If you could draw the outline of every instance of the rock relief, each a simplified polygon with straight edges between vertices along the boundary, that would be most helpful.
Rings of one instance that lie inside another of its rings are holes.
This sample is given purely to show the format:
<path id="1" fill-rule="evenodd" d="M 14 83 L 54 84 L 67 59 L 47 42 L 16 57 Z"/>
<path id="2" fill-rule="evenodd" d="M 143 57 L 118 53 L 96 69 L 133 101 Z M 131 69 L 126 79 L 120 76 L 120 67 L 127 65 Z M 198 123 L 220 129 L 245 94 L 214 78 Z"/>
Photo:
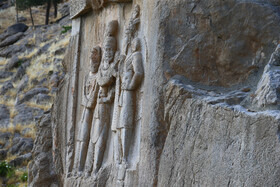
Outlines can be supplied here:
<path id="1" fill-rule="evenodd" d="M 134 131 L 136 122 L 135 118 L 137 105 L 137 93 L 142 81 L 144 77 L 144 72 L 141 49 L 141 39 L 137 37 L 138 27 L 140 23 L 140 9 L 138 5 L 135 5 L 128 24 L 125 30 L 124 37 L 122 41 L 122 50 L 118 50 L 117 39 L 119 23 L 115 20 L 109 22 L 106 28 L 102 48 L 98 46 L 93 48 L 90 63 L 90 73 L 84 77 L 83 95 L 81 104 L 83 109 L 77 128 L 77 133 L 75 144 L 75 157 L 72 175 L 76 176 L 91 177 L 95 177 L 103 166 L 110 164 L 115 165 L 118 169 L 118 182 L 123 183 L 126 170 L 131 167 L 128 161 L 130 156 L 131 143 L 134 138 Z M 109 149 L 109 155 L 112 155 L 113 161 L 104 161 L 104 155 L 109 141 L 112 141 L 113 149 Z"/>

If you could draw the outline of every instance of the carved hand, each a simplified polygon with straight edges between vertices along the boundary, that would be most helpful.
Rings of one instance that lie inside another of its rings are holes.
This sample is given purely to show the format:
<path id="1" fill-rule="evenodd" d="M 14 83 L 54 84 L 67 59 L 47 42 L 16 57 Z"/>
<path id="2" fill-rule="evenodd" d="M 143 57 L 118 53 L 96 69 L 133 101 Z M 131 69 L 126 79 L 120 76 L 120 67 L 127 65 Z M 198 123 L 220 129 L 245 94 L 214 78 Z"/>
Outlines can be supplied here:
<path id="1" fill-rule="evenodd" d="M 108 103 L 108 99 L 103 97 L 102 99 L 101 97 L 99 102 L 104 104 L 107 103 Z"/>

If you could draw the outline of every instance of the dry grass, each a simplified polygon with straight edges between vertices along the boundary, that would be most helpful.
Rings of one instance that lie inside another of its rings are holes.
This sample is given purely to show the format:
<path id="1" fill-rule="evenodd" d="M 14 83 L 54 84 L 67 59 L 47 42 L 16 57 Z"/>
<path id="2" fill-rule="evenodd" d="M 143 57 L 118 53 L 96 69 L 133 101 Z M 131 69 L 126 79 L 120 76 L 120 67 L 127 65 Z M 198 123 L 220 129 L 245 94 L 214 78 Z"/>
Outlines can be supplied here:
<path id="1" fill-rule="evenodd" d="M 55 34 L 48 34 L 47 37 L 48 41 L 49 40 L 55 39 L 53 38 L 57 35 Z"/>
<path id="2" fill-rule="evenodd" d="M 0 145 L 5 145 L 7 143 L 2 139 L 0 139 Z"/>
<path id="3" fill-rule="evenodd" d="M 12 146 L 12 138 L 11 138 L 7 141 L 9 142 L 8 146 L 5 147 L 7 150 L 11 148 Z"/>
<path id="4" fill-rule="evenodd" d="M 11 124 L 7 127 L 2 127 L 0 128 L 0 132 L 5 133 L 10 132 L 8 133 L 14 134 L 16 131 L 17 133 L 21 132 L 22 128 L 20 125 L 13 126 L 15 125 Z"/>
<path id="5" fill-rule="evenodd" d="M 0 10 L 0 26 L 1 24 L 0 33 L 1 33 L 9 26 L 16 22 L 15 18 L 16 14 L 16 12 L 15 7 L 10 7 L 10 8 L 2 10 Z"/>
<path id="6" fill-rule="evenodd" d="M 28 183 L 26 182 L 24 183 L 20 183 L 18 187 L 28 187 Z"/>
<path id="7" fill-rule="evenodd" d="M 35 45 L 36 43 L 36 37 L 34 33 L 33 36 L 33 37 L 28 39 L 28 44 L 31 45 Z"/>
<path id="8" fill-rule="evenodd" d="M 53 101 L 52 103 L 52 101 L 48 103 L 43 105 L 37 104 L 33 102 L 26 102 L 26 104 L 25 102 L 26 106 L 34 108 L 39 108 L 45 111 L 49 110 L 52 106 Z"/>
<path id="9" fill-rule="evenodd" d="M 0 78 L 0 83 L 3 83 L 7 81 L 11 80 L 12 77 L 7 77 L 9 78 L 1 79 Z"/>
<path id="10" fill-rule="evenodd" d="M 26 133 L 22 135 L 23 137 L 28 138 L 32 138 L 34 141 L 36 137 L 36 133 L 35 126 L 34 124 L 31 128 L 30 126 L 30 130 Z"/>
<path id="11" fill-rule="evenodd" d="M 14 88 L 10 89 L 6 92 L 6 95 L 10 95 L 8 96 L 15 98 L 17 94 L 17 90 Z"/>
<path id="12" fill-rule="evenodd" d="M 17 158 L 19 156 L 17 155 L 13 155 L 10 153 L 8 153 L 6 160 L 8 162 L 9 162 Z"/>
<path id="13" fill-rule="evenodd" d="M 70 33 L 67 33 L 67 35 L 65 35 L 63 39 L 59 40 L 51 45 L 49 49 L 52 53 L 53 52 L 58 49 L 64 47 L 62 48 L 66 48 L 68 46 L 70 38 Z"/>
<path id="14" fill-rule="evenodd" d="M 13 119 L 18 113 L 14 107 L 11 107 L 10 110 L 10 118 Z"/>
<path id="15" fill-rule="evenodd" d="M 44 46 L 48 43 L 49 43 L 49 41 L 47 42 L 43 42 L 39 44 L 39 47 L 43 47 Z"/>
<path id="16" fill-rule="evenodd" d="M 6 106 L 10 107 L 14 107 L 15 105 L 15 99 L 4 100 L 4 99 L 0 97 L 0 104 L 6 105 Z"/>
<path id="17" fill-rule="evenodd" d="M 8 179 L 7 184 L 10 185 L 16 185 L 17 187 L 22 186 L 22 187 L 27 186 L 27 182 L 22 182 L 21 180 L 21 176 L 27 171 L 17 169 L 16 171 L 15 169 L 15 173 L 14 176 Z"/>
<path id="18" fill-rule="evenodd" d="M 43 62 L 39 62 L 41 63 L 33 64 L 27 68 L 26 72 L 30 79 L 30 80 L 35 79 L 39 80 L 43 78 L 47 78 L 48 76 L 48 72 L 50 71 L 54 71 L 54 67 L 52 63 L 49 67 L 45 67 L 43 64 Z M 31 84 L 30 86 L 32 86 Z"/>
<path id="19" fill-rule="evenodd" d="M 22 136 L 35 139 L 36 133 L 35 127 L 35 123 L 31 123 L 33 124 L 25 125 L 21 125 L 19 124 L 15 125 L 11 124 L 7 127 L 4 127 L 0 128 L 0 132 L 5 133 L 9 132 L 9 133 L 13 134 L 18 133 L 22 134 Z M 23 134 L 22 133 L 23 130 L 25 129 L 28 128 L 30 129 L 27 133 Z"/>
<path id="20" fill-rule="evenodd" d="M 0 65 L 2 66 L 6 64 L 8 60 L 8 59 L 0 57 Z"/>
<path id="21" fill-rule="evenodd" d="M 19 59 L 24 58 L 30 59 L 31 58 L 38 52 L 38 48 L 34 48 L 33 51 L 29 52 L 26 52 L 22 54 L 18 57 Z"/>

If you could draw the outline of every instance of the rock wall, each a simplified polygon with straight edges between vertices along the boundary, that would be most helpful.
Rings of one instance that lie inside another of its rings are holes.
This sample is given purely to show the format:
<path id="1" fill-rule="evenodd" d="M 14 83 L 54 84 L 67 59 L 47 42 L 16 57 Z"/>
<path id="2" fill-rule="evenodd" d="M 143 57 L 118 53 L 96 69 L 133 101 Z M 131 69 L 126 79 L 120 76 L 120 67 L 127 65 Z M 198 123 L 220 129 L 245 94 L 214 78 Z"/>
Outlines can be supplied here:
<path id="1" fill-rule="evenodd" d="M 98 1 L 81 1 L 87 8 L 71 7 L 75 10 L 72 22 L 72 38 L 65 64 L 68 73 L 60 87 L 58 97 L 52 113 L 53 137 L 53 160 L 57 169 L 61 186 L 279 186 L 280 164 L 280 130 L 279 122 L 278 85 L 279 49 L 280 5 L 278 1 L 237 0 L 225 1 L 219 0 L 199 1 L 168 0 Z"/>

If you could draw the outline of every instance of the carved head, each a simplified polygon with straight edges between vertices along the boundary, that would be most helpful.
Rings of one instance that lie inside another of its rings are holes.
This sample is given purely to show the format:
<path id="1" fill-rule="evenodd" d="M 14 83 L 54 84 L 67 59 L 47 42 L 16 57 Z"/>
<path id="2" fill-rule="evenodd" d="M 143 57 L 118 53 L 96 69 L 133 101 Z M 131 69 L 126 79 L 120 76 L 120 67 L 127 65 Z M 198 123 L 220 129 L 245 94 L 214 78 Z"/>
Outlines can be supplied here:
<path id="1" fill-rule="evenodd" d="M 116 20 L 112 20 L 114 21 L 109 22 L 106 29 L 105 36 L 106 37 L 111 36 L 115 36 L 117 34 L 118 30 L 118 21 Z"/>
<path id="2" fill-rule="evenodd" d="M 135 38 L 132 42 L 131 47 L 132 52 L 140 51 L 141 49 L 141 42 L 139 38 Z"/>
<path id="3" fill-rule="evenodd" d="M 97 47 L 94 47 L 91 52 L 90 63 L 90 70 L 92 73 L 96 73 L 98 70 L 100 64 L 101 58 L 101 49 L 98 45 Z"/>
<path id="4" fill-rule="evenodd" d="M 113 37 L 107 37 L 105 40 L 103 50 L 104 51 L 103 54 L 103 59 L 107 62 L 112 62 L 114 60 L 114 56 L 117 49 L 117 43 L 115 38 Z"/>
<path id="5" fill-rule="evenodd" d="M 104 0 L 90 0 L 91 5 L 93 9 L 94 10 L 98 10 L 99 9 L 103 6 L 104 2 Z"/>

